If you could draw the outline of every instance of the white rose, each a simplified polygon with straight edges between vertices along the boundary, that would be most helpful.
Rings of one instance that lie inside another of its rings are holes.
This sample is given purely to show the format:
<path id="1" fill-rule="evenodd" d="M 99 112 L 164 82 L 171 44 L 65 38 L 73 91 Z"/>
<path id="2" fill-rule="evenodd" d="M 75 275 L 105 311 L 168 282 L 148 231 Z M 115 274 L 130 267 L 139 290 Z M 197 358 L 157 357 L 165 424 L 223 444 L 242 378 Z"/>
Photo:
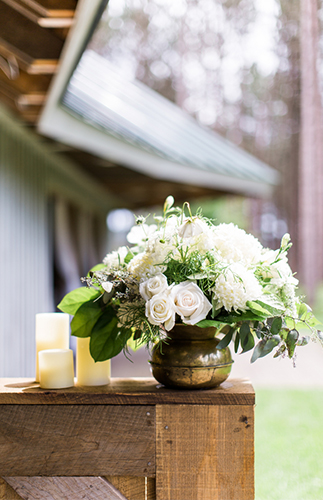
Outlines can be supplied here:
<path id="1" fill-rule="evenodd" d="M 141 295 L 146 301 L 152 298 L 153 296 L 158 294 L 162 292 L 166 289 L 168 285 L 167 283 L 167 279 L 162 273 L 158 273 L 157 275 L 147 280 L 140 284 L 139 290 Z"/>
<path id="2" fill-rule="evenodd" d="M 193 325 L 206 318 L 207 315 L 212 307 L 211 303 L 207 299 L 200 288 L 194 282 L 186 281 L 173 287 L 171 294 L 175 305 L 175 312 L 180 315 L 183 322 L 189 325 Z"/>
<path id="3" fill-rule="evenodd" d="M 161 293 L 154 296 L 146 302 L 146 315 L 150 323 L 155 325 L 159 325 L 164 324 L 166 330 L 168 331 L 172 329 L 175 323 L 175 311 L 173 302 L 170 297 L 169 293 Z"/>
<path id="4" fill-rule="evenodd" d="M 200 234 L 208 230 L 209 227 L 206 222 L 201 219 L 197 217 L 192 217 L 184 220 L 183 224 L 179 227 L 178 232 L 179 236 L 182 238 L 191 238 Z"/>

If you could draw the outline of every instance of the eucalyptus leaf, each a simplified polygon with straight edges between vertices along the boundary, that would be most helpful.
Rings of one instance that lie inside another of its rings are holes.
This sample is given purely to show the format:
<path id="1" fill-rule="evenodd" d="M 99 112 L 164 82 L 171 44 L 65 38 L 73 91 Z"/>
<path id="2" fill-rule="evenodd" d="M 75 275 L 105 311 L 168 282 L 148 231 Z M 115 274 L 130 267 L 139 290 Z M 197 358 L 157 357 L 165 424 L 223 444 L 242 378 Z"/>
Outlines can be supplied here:
<path id="1" fill-rule="evenodd" d="M 273 335 L 277 334 L 281 331 L 282 327 L 282 319 L 281 317 L 277 317 L 273 320 L 270 331 Z"/>
<path id="2" fill-rule="evenodd" d="M 291 358 L 293 355 L 295 350 L 296 344 L 298 340 L 299 336 L 299 334 L 297 330 L 294 329 L 289 331 L 287 336 L 286 343 L 288 351 L 288 356 Z"/>
<path id="3" fill-rule="evenodd" d="M 71 322 L 71 332 L 73 336 L 80 337 L 89 337 L 95 324 L 103 313 L 101 308 L 98 302 L 89 301 L 82 304 L 76 312 Z"/>
<path id="4" fill-rule="evenodd" d="M 230 328 L 229 332 L 223 337 L 217 345 L 216 348 L 219 350 L 226 348 L 230 343 L 232 339 L 235 329 L 234 328 Z"/>
<path id="5" fill-rule="evenodd" d="M 242 353 L 244 353 L 250 350 L 255 346 L 255 342 L 254 337 L 251 332 L 243 339 L 245 340 L 241 341 Z"/>
<path id="6" fill-rule="evenodd" d="M 85 286 L 77 288 L 65 295 L 61 302 L 57 306 L 60 310 L 71 315 L 75 315 L 77 311 L 84 303 L 95 300 L 101 295 L 100 291 Z"/>
<path id="7" fill-rule="evenodd" d="M 237 353 L 239 348 L 240 338 L 239 332 L 236 332 L 235 342 L 234 345 L 234 349 L 235 353 Z"/>
<path id="8" fill-rule="evenodd" d="M 268 339 L 264 339 L 259 342 L 256 346 L 253 353 L 251 360 L 251 363 L 255 362 L 258 358 L 263 357 L 270 353 L 279 343 L 281 339 L 280 339 L 279 335 L 274 335 Z"/>
<path id="9" fill-rule="evenodd" d="M 247 338 L 250 333 L 250 327 L 248 323 L 243 323 L 240 328 L 240 330 L 241 346 L 243 347 L 244 342 L 246 338 Z"/>

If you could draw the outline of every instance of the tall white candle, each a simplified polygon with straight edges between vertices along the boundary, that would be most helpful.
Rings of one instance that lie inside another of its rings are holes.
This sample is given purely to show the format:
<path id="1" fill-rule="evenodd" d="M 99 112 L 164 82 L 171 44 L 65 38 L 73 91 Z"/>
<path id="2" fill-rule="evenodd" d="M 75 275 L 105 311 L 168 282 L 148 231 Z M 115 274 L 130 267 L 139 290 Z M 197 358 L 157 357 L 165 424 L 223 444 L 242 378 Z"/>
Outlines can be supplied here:
<path id="1" fill-rule="evenodd" d="M 74 384 L 74 374 L 73 351 L 70 349 L 49 349 L 38 352 L 39 362 L 39 377 L 40 387 L 46 389 L 58 389 L 72 387 Z"/>
<path id="2" fill-rule="evenodd" d="M 92 357 L 89 350 L 90 336 L 85 338 L 77 338 L 76 365 L 76 376 L 78 385 L 91 386 L 96 386 L 109 384 L 110 380 L 110 360 L 99 362 L 95 362 Z"/>
<path id="3" fill-rule="evenodd" d="M 65 313 L 38 313 L 36 316 L 36 381 L 39 381 L 38 353 L 43 350 L 50 349 L 69 349 L 69 315 Z"/>

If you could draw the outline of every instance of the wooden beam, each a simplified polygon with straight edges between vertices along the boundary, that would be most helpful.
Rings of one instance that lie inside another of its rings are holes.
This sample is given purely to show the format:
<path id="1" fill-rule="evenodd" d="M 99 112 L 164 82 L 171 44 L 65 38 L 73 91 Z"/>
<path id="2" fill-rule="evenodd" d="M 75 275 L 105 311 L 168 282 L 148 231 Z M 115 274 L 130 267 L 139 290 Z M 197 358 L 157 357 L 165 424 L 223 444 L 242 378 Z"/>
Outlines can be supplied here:
<path id="1" fill-rule="evenodd" d="M 155 479 L 153 478 L 142 477 L 126 476 L 106 476 L 107 480 L 113 485 L 129 500 L 156 500 L 156 494 Z"/>
<path id="2" fill-rule="evenodd" d="M 0 71 L 0 84 L 3 83 L 8 85 L 19 93 L 22 94 L 26 94 L 38 92 L 46 93 L 50 84 L 51 79 L 51 75 L 31 75 L 20 69 L 14 77 L 13 79 L 8 78 L 3 71 Z"/>
<path id="3" fill-rule="evenodd" d="M 9 98 L 13 99 L 18 109 L 25 109 L 29 106 L 41 106 L 45 103 L 46 97 L 46 92 L 36 92 L 22 93 L 17 90 L 7 83 L 0 80 L 0 93 L 6 94 Z"/>
<path id="4" fill-rule="evenodd" d="M 20 67 L 28 73 L 35 74 L 53 73 L 57 70 L 58 61 L 64 42 L 49 30 L 46 30 L 35 24 L 18 12 L 14 10 L 6 4 L 0 1 L 0 55 L 7 57 L 11 55 L 15 57 Z"/>
<path id="5" fill-rule="evenodd" d="M 254 411 L 252 406 L 218 406 L 156 405 L 156 500 L 249 500 L 254 497 Z"/>
<path id="6" fill-rule="evenodd" d="M 28 6 L 21 0 L 1 0 L 13 9 L 34 23 L 42 27 L 47 28 L 61 28 L 70 27 L 73 22 L 73 17 L 43 17 L 33 10 Z"/>
<path id="7" fill-rule="evenodd" d="M 11 477 L 5 478 L 7 482 L 18 495 L 12 498 L 28 500 L 39 498 L 46 500 L 78 500 L 82 498 L 89 500 L 128 500 L 114 486 L 102 478 L 98 477 L 30 477 Z"/>
<path id="8" fill-rule="evenodd" d="M 25 4 L 29 6 L 37 12 L 42 16 L 47 17 L 73 17 L 77 4 L 77 0 L 22 0 Z"/>
<path id="9" fill-rule="evenodd" d="M 49 391 L 44 389 L 40 389 L 38 384 L 29 379 L 0 379 L 0 405 L 10 404 L 29 405 L 70 405 L 77 404 L 123 405 L 140 404 L 144 405 L 165 404 L 188 404 L 235 405 L 252 405 L 256 402 L 253 388 L 248 380 L 229 379 L 215 389 L 199 391 L 194 390 L 172 391 L 158 384 L 156 379 L 149 378 L 112 378 L 109 385 L 97 387 L 90 387 L 74 386 L 73 388 Z"/>
<path id="10" fill-rule="evenodd" d="M 2 476 L 83 476 L 130 475 L 148 477 L 155 477 L 155 406 L 126 405 L 71 405 L 18 405 L 0 405 L 0 470 Z"/>
<path id="11" fill-rule="evenodd" d="M 20 500 L 23 498 L 22 497 L 18 495 L 12 487 L 5 481 L 0 476 L 0 500 Z"/>

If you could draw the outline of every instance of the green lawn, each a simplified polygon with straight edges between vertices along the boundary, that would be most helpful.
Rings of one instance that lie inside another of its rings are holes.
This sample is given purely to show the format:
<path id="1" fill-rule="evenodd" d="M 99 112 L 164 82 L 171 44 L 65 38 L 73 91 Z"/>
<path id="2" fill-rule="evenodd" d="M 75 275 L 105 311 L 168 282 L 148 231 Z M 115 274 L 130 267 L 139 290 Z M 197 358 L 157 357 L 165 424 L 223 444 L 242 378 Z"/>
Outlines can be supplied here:
<path id="1" fill-rule="evenodd" d="M 323 500 L 323 388 L 306 390 L 288 389 L 260 389 L 256 390 L 255 443 L 256 483 L 256 500 Z"/>

